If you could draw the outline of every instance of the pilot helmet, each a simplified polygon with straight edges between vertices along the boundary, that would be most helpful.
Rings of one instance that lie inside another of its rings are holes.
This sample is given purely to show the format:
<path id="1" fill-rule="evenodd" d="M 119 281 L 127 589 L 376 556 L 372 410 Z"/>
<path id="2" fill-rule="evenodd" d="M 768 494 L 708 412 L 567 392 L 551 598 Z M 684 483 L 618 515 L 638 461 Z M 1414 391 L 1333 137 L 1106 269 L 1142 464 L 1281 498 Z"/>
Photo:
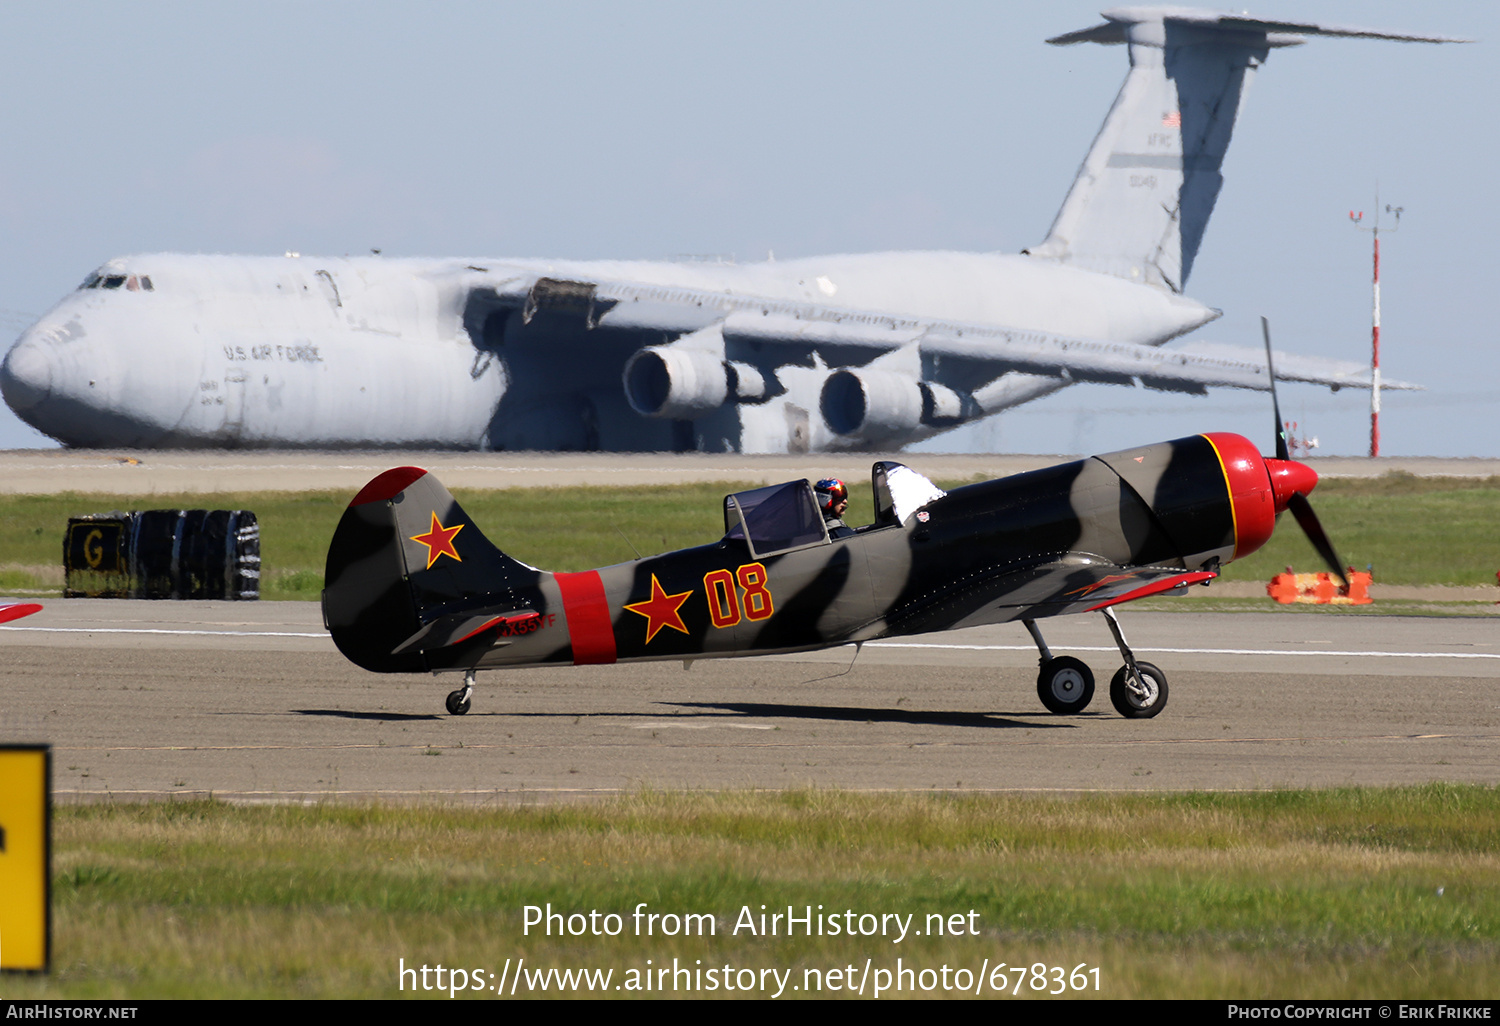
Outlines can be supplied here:
<path id="1" fill-rule="evenodd" d="M 832 512 L 840 502 L 848 501 L 848 489 L 841 480 L 833 478 L 819 480 L 814 487 L 820 509 L 826 512 Z"/>

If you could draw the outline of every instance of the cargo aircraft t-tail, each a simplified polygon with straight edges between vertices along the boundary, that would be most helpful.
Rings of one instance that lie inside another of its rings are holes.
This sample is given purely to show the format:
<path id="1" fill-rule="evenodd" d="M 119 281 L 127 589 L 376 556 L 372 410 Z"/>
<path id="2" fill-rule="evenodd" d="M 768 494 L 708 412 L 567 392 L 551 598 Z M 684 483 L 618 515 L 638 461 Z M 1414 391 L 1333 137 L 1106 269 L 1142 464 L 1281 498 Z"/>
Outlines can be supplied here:
<path id="1" fill-rule="evenodd" d="M 1251 77 L 1271 50 L 1321 35 L 1428 42 L 1454 40 L 1167 7 L 1108 10 L 1103 23 L 1050 41 L 1126 44 L 1131 70 L 1044 241 L 1018 255 L 907 251 L 755 263 L 266 257 L 153 254 L 112 259 L 21 336 L 0 366 L 0 391 L 20 418 L 67 445 L 153 447 L 420 447 L 501 449 L 792 452 L 897 448 L 1082 381 L 1197 394 L 1215 386 L 1266 389 L 1268 365 L 1255 350 L 1157 348 L 1220 315 L 1183 294 L 1222 182 L 1221 167 Z M 1331 386 L 1369 387 L 1368 371 L 1360 365 L 1280 354 L 1277 377 Z"/>

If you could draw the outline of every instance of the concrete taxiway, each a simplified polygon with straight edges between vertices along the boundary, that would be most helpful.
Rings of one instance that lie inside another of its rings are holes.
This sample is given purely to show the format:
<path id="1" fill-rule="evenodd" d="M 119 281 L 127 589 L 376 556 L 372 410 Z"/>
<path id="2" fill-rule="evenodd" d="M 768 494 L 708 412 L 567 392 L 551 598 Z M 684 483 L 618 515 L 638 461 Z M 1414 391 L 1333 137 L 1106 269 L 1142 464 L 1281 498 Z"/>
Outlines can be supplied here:
<path id="1" fill-rule="evenodd" d="M 607 795 L 642 788 L 828 787 L 855 790 L 1076 790 L 1227 789 L 1500 780 L 1500 636 L 1491 620 L 1285 613 L 1242 614 L 1125 612 L 1122 620 L 1139 656 L 1162 666 L 1171 680 L 1170 706 L 1154 721 L 1126 721 L 1108 703 L 1108 679 L 1120 661 L 1098 616 L 1069 617 L 1045 623 L 1050 646 L 1090 662 L 1100 682 L 1093 705 L 1081 716 L 1046 714 L 1035 695 L 1035 652 L 1020 626 L 984 628 L 909 639 L 805 655 L 735 660 L 545 669 L 481 674 L 470 715 L 448 717 L 441 703 L 458 678 L 371 675 L 342 660 L 323 631 L 315 603 L 186 603 L 71 600 L 0 630 L 0 741 L 53 744 L 54 793 L 60 801 L 214 795 L 233 800 L 441 800 L 507 802 Z"/>
<path id="2" fill-rule="evenodd" d="M 947 480 L 1005 476 L 1080 458 L 1076 456 L 982 454 L 868 453 L 827 453 L 796 455 L 750 455 L 728 454 L 351 451 L 121 451 L 55 449 L 0 451 L 0 494 L 52 494 L 63 492 L 148 496 L 156 494 L 326 490 L 355 492 L 374 476 L 392 466 L 417 465 L 436 473 L 450 488 L 487 489 L 557 485 L 602 485 L 665 484 L 701 481 L 775 483 L 801 476 L 816 479 L 834 474 L 852 483 L 868 480 L 873 460 L 894 458 L 935 479 Z M 1314 457 L 1304 460 L 1325 477 L 1368 477 L 1396 471 L 1423 476 L 1487 477 L 1500 475 L 1500 460 L 1479 459 Z"/>

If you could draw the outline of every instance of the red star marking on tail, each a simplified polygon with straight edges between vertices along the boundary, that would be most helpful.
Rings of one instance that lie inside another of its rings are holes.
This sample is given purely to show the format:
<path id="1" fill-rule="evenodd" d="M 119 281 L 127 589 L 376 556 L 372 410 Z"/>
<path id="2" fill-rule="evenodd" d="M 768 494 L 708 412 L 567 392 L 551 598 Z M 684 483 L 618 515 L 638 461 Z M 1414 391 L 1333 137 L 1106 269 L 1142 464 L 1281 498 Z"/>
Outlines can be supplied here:
<path id="1" fill-rule="evenodd" d="M 430 531 L 425 534 L 409 537 L 414 541 L 424 544 L 428 550 L 427 568 L 430 569 L 440 556 L 447 555 L 461 563 L 462 559 L 453 543 L 453 539 L 464 525 L 460 524 L 448 529 L 442 525 L 434 511 L 432 515 Z"/>
<path id="2" fill-rule="evenodd" d="M 637 603 L 624 605 L 625 609 L 647 618 L 646 644 L 650 643 L 662 627 L 670 627 L 685 634 L 689 633 L 679 613 L 680 607 L 691 594 L 691 590 L 671 595 L 667 595 L 654 574 L 651 581 L 651 598 Z"/>

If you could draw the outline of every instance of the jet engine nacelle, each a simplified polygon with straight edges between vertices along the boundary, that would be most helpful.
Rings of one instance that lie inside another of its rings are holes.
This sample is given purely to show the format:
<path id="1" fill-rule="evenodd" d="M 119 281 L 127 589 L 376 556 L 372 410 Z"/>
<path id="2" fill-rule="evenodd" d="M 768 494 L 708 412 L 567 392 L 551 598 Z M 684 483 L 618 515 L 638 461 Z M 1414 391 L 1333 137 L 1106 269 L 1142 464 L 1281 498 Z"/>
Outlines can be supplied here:
<path id="1" fill-rule="evenodd" d="M 755 402 L 765 399 L 768 392 L 764 376 L 753 367 L 737 362 L 725 361 L 709 350 L 668 346 L 645 347 L 632 355 L 625 365 L 623 376 L 624 391 L 631 407 L 643 416 L 676 419 L 697 419 L 728 403 Z"/>
<path id="2" fill-rule="evenodd" d="M 836 434 L 872 443 L 904 443 L 965 422 L 980 413 L 979 407 L 971 397 L 940 384 L 889 371 L 842 369 L 830 375 L 822 389 L 820 407 L 826 423 Z"/>

